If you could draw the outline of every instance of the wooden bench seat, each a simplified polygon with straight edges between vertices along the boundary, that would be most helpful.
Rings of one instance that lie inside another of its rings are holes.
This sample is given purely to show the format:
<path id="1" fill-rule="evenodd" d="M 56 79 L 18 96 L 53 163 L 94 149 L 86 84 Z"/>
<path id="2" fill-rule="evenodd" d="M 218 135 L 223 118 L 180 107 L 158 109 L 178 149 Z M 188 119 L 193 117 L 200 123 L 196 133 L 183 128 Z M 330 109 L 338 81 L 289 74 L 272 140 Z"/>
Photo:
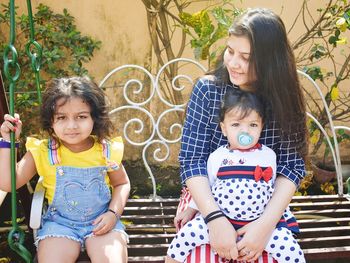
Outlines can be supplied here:
<path id="1" fill-rule="evenodd" d="M 290 207 L 298 220 L 301 231 L 297 239 L 304 251 L 308 262 L 318 262 L 319 260 L 332 259 L 350 259 L 350 200 L 345 197 L 340 197 L 336 195 L 328 196 L 294 196 Z M 128 251 L 129 253 L 129 262 L 164 262 L 164 257 L 168 246 L 175 234 L 175 229 L 172 223 L 175 215 L 178 203 L 178 199 L 168 199 L 155 200 L 145 199 L 130 199 L 125 210 L 123 217 L 130 239 Z"/>

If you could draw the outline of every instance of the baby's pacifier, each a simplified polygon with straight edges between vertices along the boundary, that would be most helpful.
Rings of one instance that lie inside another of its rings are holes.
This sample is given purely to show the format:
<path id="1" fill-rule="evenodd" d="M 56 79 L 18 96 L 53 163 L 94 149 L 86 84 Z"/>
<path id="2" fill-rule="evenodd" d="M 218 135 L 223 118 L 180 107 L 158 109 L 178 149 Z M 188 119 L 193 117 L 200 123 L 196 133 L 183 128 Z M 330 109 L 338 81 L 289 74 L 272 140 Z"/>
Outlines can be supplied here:
<path id="1" fill-rule="evenodd" d="M 248 133 L 243 132 L 239 134 L 238 135 L 238 141 L 241 146 L 246 146 L 250 145 L 253 141 L 253 137 L 248 134 Z"/>

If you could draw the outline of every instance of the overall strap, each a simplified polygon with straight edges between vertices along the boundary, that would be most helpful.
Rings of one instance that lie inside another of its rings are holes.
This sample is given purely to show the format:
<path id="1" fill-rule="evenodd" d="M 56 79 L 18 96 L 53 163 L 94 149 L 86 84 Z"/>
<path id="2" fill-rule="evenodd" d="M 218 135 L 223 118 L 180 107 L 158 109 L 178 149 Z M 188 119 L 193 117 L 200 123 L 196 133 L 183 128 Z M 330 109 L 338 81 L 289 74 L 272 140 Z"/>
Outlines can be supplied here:
<path id="1" fill-rule="evenodd" d="M 114 161 L 111 160 L 111 142 L 107 140 L 103 140 L 102 143 L 102 149 L 103 149 L 102 153 L 104 158 L 106 158 L 106 163 L 109 171 L 113 170 L 111 171 L 117 170 L 119 169 L 119 165 Z"/>
<path id="2" fill-rule="evenodd" d="M 60 158 L 58 152 L 58 144 L 55 139 L 51 138 L 49 138 L 48 143 L 48 155 L 49 161 L 51 165 L 56 165 L 60 163 Z"/>
<path id="3" fill-rule="evenodd" d="M 102 152 L 103 156 L 108 160 L 110 159 L 111 153 L 111 147 L 110 142 L 104 139 L 103 141 L 102 139 L 102 150 L 103 148 Z"/>
<path id="4" fill-rule="evenodd" d="M 49 161 L 51 165 L 56 165 L 60 163 L 60 157 L 58 153 L 58 144 L 55 139 L 51 138 L 48 141 L 48 155 Z M 118 168 L 118 165 L 116 164 L 111 165 L 112 163 L 111 161 L 110 163 L 111 151 L 111 145 L 109 141 L 105 140 L 103 140 L 102 143 L 102 153 L 104 158 L 106 158 L 107 162 L 108 163 L 110 167 L 108 168 L 114 169 Z"/>

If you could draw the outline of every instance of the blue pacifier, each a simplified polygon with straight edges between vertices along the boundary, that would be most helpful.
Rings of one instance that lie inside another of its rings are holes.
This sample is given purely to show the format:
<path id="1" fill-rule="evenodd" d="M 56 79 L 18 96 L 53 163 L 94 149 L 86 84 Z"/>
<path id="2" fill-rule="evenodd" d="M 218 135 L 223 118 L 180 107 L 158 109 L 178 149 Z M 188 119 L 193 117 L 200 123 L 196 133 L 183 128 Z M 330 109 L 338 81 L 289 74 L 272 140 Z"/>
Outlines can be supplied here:
<path id="1" fill-rule="evenodd" d="M 243 132 L 239 134 L 238 135 L 238 141 L 241 146 L 246 146 L 250 145 L 253 141 L 253 137 L 248 134 L 248 133 Z"/>

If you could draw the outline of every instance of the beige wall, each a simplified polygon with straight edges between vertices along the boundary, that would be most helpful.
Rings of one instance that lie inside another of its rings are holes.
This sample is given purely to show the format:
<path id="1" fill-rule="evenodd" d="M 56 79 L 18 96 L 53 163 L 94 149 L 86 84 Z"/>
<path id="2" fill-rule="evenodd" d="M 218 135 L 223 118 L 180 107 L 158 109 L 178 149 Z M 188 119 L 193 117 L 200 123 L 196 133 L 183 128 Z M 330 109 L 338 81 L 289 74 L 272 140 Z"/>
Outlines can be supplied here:
<path id="1" fill-rule="evenodd" d="M 87 34 L 102 41 L 102 48 L 96 52 L 94 57 L 87 67 L 97 80 L 101 80 L 104 75 L 110 70 L 115 67 L 124 64 L 134 64 L 144 65 L 145 58 L 151 48 L 148 33 L 146 14 L 145 8 L 141 0 L 62 0 L 58 1 L 46 0 L 32 0 L 33 12 L 39 3 L 43 3 L 49 6 L 56 12 L 62 13 L 63 8 L 67 8 L 71 15 L 75 17 L 78 28 L 83 34 Z M 298 10 L 296 7 L 300 6 L 303 0 L 285 0 L 275 1 L 271 0 L 267 1 L 259 0 L 245 0 L 241 1 L 236 1 L 238 6 L 245 8 L 250 7 L 267 7 L 273 9 L 276 13 L 280 14 L 285 23 L 287 28 L 291 26 Z M 194 12 L 199 10 L 218 1 L 210 0 L 212 1 L 199 1 L 191 6 L 189 10 Z M 300 26 L 294 29 L 289 36 L 292 42 L 293 42 L 303 28 Z M 327 0 L 310 0 L 310 5 L 315 7 L 310 10 L 315 10 L 317 6 L 321 6 Z M 16 1 L 16 5 L 20 5 L 19 13 L 24 12 L 23 7 L 25 7 L 26 1 Z M 193 57 L 193 51 L 189 48 L 185 51 L 184 56 L 189 58 Z M 5 0 L 1 0 L 1 2 L 8 2 Z"/>
<path id="2" fill-rule="evenodd" d="M 87 66 L 91 73 L 99 79 L 114 67 L 119 65 L 136 63 L 142 65 L 145 58 L 150 49 L 150 41 L 148 36 L 148 32 L 145 8 L 141 0 L 62 0 L 58 1 L 46 0 L 32 0 L 33 13 L 38 4 L 41 3 L 48 5 L 56 12 L 62 13 L 63 8 L 67 8 L 71 15 L 75 17 L 78 28 L 82 33 L 92 36 L 102 41 L 102 46 L 101 50 L 97 51 L 92 61 Z M 292 17 L 290 12 L 296 12 L 294 6 L 302 0 L 290 1 L 286 0 L 278 1 L 251 1 L 243 1 L 242 7 L 264 6 L 271 8 L 281 15 L 285 21 L 287 26 L 291 24 L 288 20 Z M 201 1 L 192 6 L 191 10 L 195 11 L 199 10 L 215 1 Z M 16 1 L 16 5 L 21 7 L 18 13 L 25 12 L 23 8 L 26 3 L 25 1 Z M 191 49 L 184 53 L 187 58 L 193 56 Z M 319 4 L 319 0 L 313 0 Z M 241 1 L 237 1 L 238 6 Z M 0 2 L 8 2 L 4 0 Z"/>

